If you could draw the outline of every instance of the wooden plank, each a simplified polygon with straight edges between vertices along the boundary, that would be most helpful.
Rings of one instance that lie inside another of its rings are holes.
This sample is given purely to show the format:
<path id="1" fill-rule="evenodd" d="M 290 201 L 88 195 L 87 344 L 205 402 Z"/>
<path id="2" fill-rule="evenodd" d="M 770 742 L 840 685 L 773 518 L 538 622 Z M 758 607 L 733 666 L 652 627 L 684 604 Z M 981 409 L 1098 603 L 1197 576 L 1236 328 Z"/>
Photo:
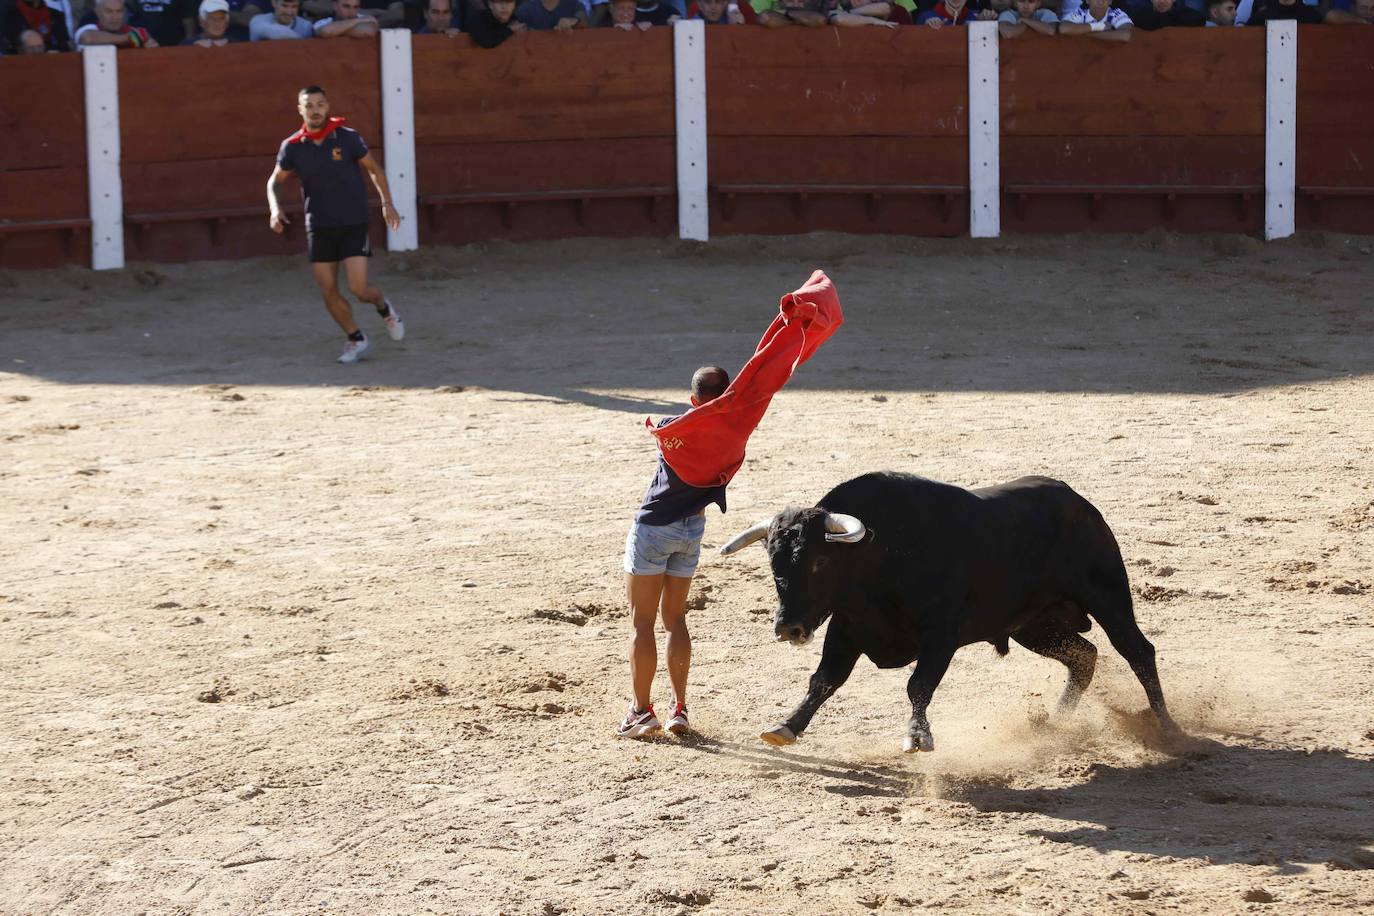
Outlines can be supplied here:
<path id="1" fill-rule="evenodd" d="M 379 59 L 377 41 L 353 40 L 322 42 L 259 42 L 235 46 L 232 53 L 211 57 L 192 48 L 166 48 L 119 55 L 123 158 L 125 163 L 232 158 L 251 156 L 273 157 L 283 139 L 300 126 L 295 93 L 303 85 L 318 84 L 327 90 L 334 114 L 347 117 L 349 125 L 361 131 L 368 144 L 380 144 Z"/>
<path id="2" fill-rule="evenodd" d="M 44 220 L 86 218 L 88 209 L 87 192 L 87 173 L 84 166 L 47 169 L 32 169 L 20 171 L 0 171 L 0 220 Z"/>
<path id="3" fill-rule="evenodd" d="M 86 160 L 83 74 L 81 59 L 75 54 L 49 54 L 7 57 L 0 61 L 0 135 L 5 139 L 0 145 L 0 170 L 83 166 Z"/>
<path id="4" fill-rule="evenodd" d="M 710 136 L 965 136 L 967 132 L 967 39 L 963 30 L 897 29 L 831 29 L 730 29 L 711 32 L 707 45 L 709 90 L 707 119 Z"/>
<path id="5" fill-rule="evenodd" d="M 132 163 L 124 167 L 124 211 L 131 214 L 250 208 L 260 210 L 266 227 L 267 210 L 265 185 L 273 163 L 260 157 L 163 163 Z M 290 180 L 281 195 L 283 204 L 288 207 L 301 205 L 300 185 Z M 378 195 L 368 182 L 369 198 L 375 202 Z M 213 181 L 204 180 L 207 175 L 216 176 Z"/>
<path id="6" fill-rule="evenodd" d="M 1298 70 L 1297 87 L 1298 128 L 1300 145 L 1304 137 L 1319 136 L 1342 140 L 1355 137 L 1374 138 L 1374 95 L 1367 90 L 1374 78 L 1374 28 L 1299 28 L 1297 55 Z M 1299 160 L 1300 171 L 1305 165 Z"/>
<path id="7" fill-rule="evenodd" d="M 965 137 L 822 137 L 762 136 L 758 137 L 721 137 L 713 140 L 710 149 L 710 183 L 757 183 L 880 184 L 887 183 L 968 185 L 968 151 Z"/>
<path id="8" fill-rule="evenodd" d="M 1263 29 L 1167 29 L 1152 33 L 1138 31 L 1127 44 L 1112 44 L 1071 36 L 1049 41 L 1008 41 L 1002 43 L 1002 128 L 1004 137 L 1031 135 L 1211 136 L 1264 134 L 1265 48 Z"/>
<path id="9" fill-rule="evenodd" d="M 1003 136 L 1002 142 L 1002 180 L 1004 184 L 1055 183 L 1145 185 L 1263 185 L 1264 175 L 1264 137 L 1130 137 L 1112 136 L 1058 137 Z"/>
<path id="10" fill-rule="evenodd" d="M 1299 188 L 1306 186 L 1339 186 L 1374 187 L 1374 137 L 1367 136 L 1361 137 L 1334 138 L 1301 133 L 1303 110 L 1300 102 L 1298 115 L 1299 131 L 1297 146 L 1297 184 Z M 1302 40 L 1300 32 L 1299 46 Z"/>
<path id="11" fill-rule="evenodd" d="M 612 29 L 573 33 L 544 32 L 519 34 L 492 50 L 473 48 L 466 39 L 418 36 L 413 46 L 415 118 L 417 145 L 495 140 L 510 141 L 650 137 L 674 136 L 674 94 L 671 28 L 629 33 Z"/>
<path id="12" fill-rule="evenodd" d="M 466 192 L 554 190 L 583 187 L 652 186 L 675 184 L 675 146 L 672 137 L 616 140 L 571 140 L 536 142 L 509 141 L 486 143 L 432 144 L 417 148 L 417 171 L 420 195 Z"/>

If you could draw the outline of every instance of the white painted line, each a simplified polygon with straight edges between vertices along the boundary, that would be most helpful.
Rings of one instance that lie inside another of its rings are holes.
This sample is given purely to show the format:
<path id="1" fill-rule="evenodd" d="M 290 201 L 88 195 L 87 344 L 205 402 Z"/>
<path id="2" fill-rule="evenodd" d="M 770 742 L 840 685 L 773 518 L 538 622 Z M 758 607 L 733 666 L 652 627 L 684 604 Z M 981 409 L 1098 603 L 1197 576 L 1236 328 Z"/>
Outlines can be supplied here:
<path id="1" fill-rule="evenodd" d="M 119 106 L 116 52 L 113 45 L 87 47 L 82 53 L 86 128 L 89 212 L 91 221 L 91 267 L 96 270 L 117 269 L 125 266 Z"/>
<path id="2" fill-rule="evenodd" d="M 680 20 L 674 24 L 674 62 L 679 233 L 680 238 L 705 241 L 709 238 L 708 168 L 707 158 L 705 22 L 700 20 L 688 21 Z"/>
<path id="3" fill-rule="evenodd" d="M 395 210 L 401 217 L 399 229 L 387 231 L 387 248 L 391 251 L 408 251 L 418 249 L 418 215 L 412 65 L 411 32 L 404 29 L 384 29 L 381 34 L 381 96 L 384 167 Z"/>
<path id="4" fill-rule="evenodd" d="M 1296 140 L 1297 22 L 1289 21 L 1269 21 L 1266 25 L 1266 79 L 1265 188 L 1265 239 L 1269 241 L 1294 235 L 1296 216 Z"/>
<path id="5" fill-rule="evenodd" d="M 1000 74 L 997 21 L 980 21 L 968 23 L 968 92 L 969 100 L 968 119 L 970 210 L 970 235 L 975 238 L 994 238 L 1000 235 Z"/>

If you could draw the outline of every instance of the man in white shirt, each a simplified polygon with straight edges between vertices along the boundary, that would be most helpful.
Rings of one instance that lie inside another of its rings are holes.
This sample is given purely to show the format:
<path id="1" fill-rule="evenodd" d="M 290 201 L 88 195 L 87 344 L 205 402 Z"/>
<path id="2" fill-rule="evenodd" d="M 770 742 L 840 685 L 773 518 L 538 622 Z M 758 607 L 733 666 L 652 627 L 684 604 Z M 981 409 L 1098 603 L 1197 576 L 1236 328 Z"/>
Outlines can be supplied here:
<path id="1" fill-rule="evenodd" d="M 1086 5 L 1066 14 L 1060 27 L 1060 33 L 1064 35 L 1086 34 L 1102 40 L 1122 42 L 1130 40 L 1133 29 L 1132 21 L 1126 13 L 1111 6 L 1111 0 L 1086 0 Z"/>
<path id="2" fill-rule="evenodd" d="M 360 12 L 361 0 L 334 0 L 334 16 L 317 21 L 314 26 L 315 37 L 326 38 L 344 37 L 365 38 L 375 37 L 378 33 L 379 25 L 374 18 Z"/>
<path id="3" fill-rule="evenodd" d="M 311 38 L 314 33 L 310 23 L 299 17 L 299 0 L 272 0 L 273 12 L 259 15 L 252 18 L 249 23 L 249 36 L 251 41 Z"/>

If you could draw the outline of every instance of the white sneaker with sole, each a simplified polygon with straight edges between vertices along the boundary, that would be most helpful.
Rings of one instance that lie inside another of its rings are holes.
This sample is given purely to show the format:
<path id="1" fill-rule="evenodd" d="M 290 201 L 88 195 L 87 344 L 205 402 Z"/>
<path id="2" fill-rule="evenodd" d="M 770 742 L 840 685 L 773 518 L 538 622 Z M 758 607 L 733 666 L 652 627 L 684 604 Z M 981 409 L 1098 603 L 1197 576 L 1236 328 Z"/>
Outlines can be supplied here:
<path id="1" fill-rule="evenodd" d="M 660 730 L 661 726 L 655 715 L 651 704 L 643 710 L 637 710 L 631 702 L 624 719 L 617 730 L 617 736 L 624 738 L 640 738 Z"/>
<path id="2" fill-rule="evenodd" d="M 673 707 L 673 712 L 665 724 L 666 729 L 673 734 L 680 736 L 689 732 L 690 728 L 688 720 L 687 709 L 685 704 L 677 703 Z"/>
<path id="3" fill-rule="evenodd" d="M 388 334 L 393 341 L 399 341 L 404 338 L 405 330 L 404 323 L 396 309 L 389 300 L 383 300 L 389 310 L 389 314 L 383 318 Z"/>
<path id="4" fill-rule="evenodd" d="M 354 363 L 361 359 L 368 350 L 370 345 L 368 339 L 364 336 L 363 340 L 359 341 L 349 340 L 337 361 L 346 364 Z"/>

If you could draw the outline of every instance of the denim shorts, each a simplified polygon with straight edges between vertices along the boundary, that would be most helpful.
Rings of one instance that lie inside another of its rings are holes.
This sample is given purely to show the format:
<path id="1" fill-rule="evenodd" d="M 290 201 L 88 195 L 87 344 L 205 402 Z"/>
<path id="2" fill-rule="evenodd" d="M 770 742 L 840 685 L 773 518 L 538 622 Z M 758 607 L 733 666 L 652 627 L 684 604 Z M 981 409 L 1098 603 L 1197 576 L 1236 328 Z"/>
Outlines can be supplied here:
<path id="1" fill-rule="evenodd" d="M 694 515 L 675 523 L 661 526 L 647 525 L 637 522 L 632 523 L 627 536 L 624 557 L 624 570 L 635 575 L 652 575 L 666 573 L 672 577 L 691 578 L 698 565 L 702 538 L 705 528 L 705 514 Z"/>

